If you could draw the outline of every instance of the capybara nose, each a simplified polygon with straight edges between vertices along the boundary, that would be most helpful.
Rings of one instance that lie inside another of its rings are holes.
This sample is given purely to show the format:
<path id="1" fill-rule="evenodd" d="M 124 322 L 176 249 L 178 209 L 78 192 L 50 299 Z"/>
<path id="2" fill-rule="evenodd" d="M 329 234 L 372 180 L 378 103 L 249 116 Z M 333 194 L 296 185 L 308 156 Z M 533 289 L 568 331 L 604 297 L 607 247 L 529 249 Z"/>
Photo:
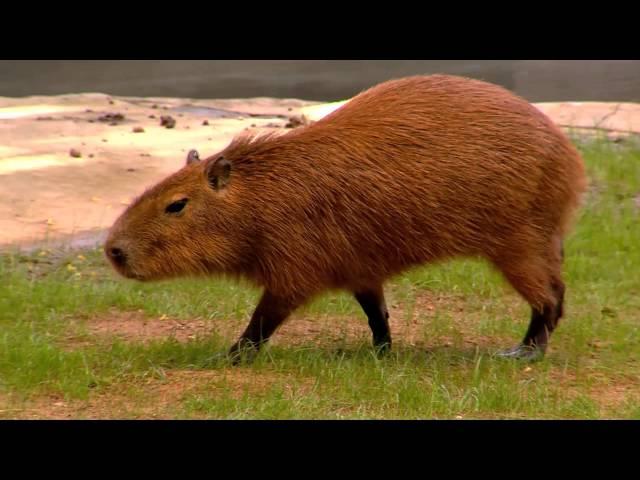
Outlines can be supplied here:
<path id="1" fill-rule="evenodd" d="M 107 256 L 116 264 L 120 266 L 124 266 L 126 262 L 127 257 L 125 253 L 121 248 L 115 247 L 107 247 L 106 252 Z"/>

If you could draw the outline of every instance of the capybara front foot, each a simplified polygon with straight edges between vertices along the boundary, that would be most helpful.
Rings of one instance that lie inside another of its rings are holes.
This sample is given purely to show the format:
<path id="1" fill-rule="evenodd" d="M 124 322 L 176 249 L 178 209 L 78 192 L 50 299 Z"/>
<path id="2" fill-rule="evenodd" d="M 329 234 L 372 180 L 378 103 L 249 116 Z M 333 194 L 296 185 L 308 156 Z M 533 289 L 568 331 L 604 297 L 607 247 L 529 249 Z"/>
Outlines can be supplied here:
<path id="1" fill-rule="evenodd" d="M 391 340 L 389 339 L 388 341 L 378 342 L 374 342 L 373 346 L 376 354 L 378 358 L 382 358 L 388 355 L 391 351 Z"/>
<path id="2" fill-rule="evenodd" d="M 544 358 L 545 352 L 542 348 L 530 345 L 520 344 L 515 347 L 506 350 L 502 350 L 496 353 L 497 357 L 521 360 L 527 362 L 533 362 L 541 360 Z"/>
<path id="3" fill-rule="evenodd" d="M 229 359 L 234 367 L 243 363 L 248 364 L 252 363 L 257 355 L 260 347 L 255 343 L 247 339 L 242 338 L 232 346 L 228 354 Z"/>

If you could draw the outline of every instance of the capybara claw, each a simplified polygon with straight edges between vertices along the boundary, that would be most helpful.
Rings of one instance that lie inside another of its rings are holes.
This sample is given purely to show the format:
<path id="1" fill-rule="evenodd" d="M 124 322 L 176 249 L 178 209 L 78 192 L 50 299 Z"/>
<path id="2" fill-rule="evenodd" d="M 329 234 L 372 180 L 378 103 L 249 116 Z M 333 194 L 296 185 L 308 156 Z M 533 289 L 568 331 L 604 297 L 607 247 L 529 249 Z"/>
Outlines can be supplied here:
<path id="1" fill-rule="evenodd" d="M 537 347 L 520 344 L 509 349 L 498 351 L 495 355 L 498 357 L 532 362 L 541 360 L 544 356 L 544 351 Z"/>

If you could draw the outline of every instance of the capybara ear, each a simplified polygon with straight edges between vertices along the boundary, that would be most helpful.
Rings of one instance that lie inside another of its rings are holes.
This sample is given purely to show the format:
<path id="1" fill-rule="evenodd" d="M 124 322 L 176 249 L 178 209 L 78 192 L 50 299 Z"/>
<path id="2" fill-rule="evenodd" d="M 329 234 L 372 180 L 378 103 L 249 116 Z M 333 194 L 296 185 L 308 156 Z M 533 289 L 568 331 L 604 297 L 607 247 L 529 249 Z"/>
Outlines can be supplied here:
<path id="1" fill-rule="evenodd" d="M 200 158 L 198 153 L 197 150 L 193 149 L 194 150 L 190 150 L 187 156 L 186 160 L 186 164 L 189 165 L 195 163 L 200 162 Z"/>
<path id="2" fill-rule="evenodd" d="M 231 163 L 222 156 L 215 159 L 217 160 L 210 161 L 205 170 L 208 181 L 212 188 L 218 191 L 224 189 L 228 183 L 231 171 Z"/>

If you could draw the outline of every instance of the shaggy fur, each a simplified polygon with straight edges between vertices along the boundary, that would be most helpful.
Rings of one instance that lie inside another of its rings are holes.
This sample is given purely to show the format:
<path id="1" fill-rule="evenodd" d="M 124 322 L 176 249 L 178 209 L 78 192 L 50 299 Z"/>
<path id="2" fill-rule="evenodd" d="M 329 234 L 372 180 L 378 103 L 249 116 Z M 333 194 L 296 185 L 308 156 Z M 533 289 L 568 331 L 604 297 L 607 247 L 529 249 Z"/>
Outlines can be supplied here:
<path id="1" fill-rule="evenodd" d="M 369 89 L 318 122 L 282 135 L 237 138 L 223 151 L 200 162 L 193 162 L 145 193 L 115 222 L 106 249 L 116 246 L 126 252 L 127 265 L 115 265 L 124 276 L 147 280 L 191 274 L 232 273 L 252 280 L 288 307 L 283 315 L 322 292 L 332 288 L 356 292 L 381 291 L 382 282 L 414 266 L 458 256 L 483 257 L 491 261 L 540 316 L 547 310 L 555 311 L 545 328 L 552 330 L 562 312 L 562 243 L 586 186 L 582 159 L 566 137 L 548 118 L 529 103 L 498 86 L 471 79 L 434 74 L 389 81 Z M 212 186 L 220 157 L 232 166 L 225 186 L 217 189 Z M 184 211 L 177 215 L 165 214 L 167 204 L 188 197 Z"/>

